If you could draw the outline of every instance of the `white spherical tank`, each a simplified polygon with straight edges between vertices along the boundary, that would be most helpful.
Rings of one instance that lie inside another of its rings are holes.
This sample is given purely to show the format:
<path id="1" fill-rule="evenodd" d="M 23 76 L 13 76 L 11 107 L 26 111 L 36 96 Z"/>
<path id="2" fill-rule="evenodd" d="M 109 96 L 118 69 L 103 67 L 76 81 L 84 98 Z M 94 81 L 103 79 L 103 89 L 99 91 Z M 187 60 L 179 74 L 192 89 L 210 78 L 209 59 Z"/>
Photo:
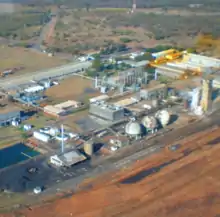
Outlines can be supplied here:
<path id="1" fill-rule="evenodd" d="M 142 123 L 144 127 L 148 130 L 153 130 L 157 128 L 157 122 L 156 118 L 148 116 L 146 116 L 142 119 Z"/>
<path id="2" fill-rule="evenodd" d="M 136 136 L 141 135 L 142 131 L 141 126 L 138 122 L 132 121 L 130 122 L 125 126 L 125 130 L 126 134 L 130 135 L 131 136 Z"/>
<path id="3" fill-rule="evenodd" d="M 163 127 L 164 127 L 169 124 L 170 120 L 170 115 L 168 111 L 166 110 L 160 110 L 162 111 L 158 111 L 155 116 L 159 121 Z"/>

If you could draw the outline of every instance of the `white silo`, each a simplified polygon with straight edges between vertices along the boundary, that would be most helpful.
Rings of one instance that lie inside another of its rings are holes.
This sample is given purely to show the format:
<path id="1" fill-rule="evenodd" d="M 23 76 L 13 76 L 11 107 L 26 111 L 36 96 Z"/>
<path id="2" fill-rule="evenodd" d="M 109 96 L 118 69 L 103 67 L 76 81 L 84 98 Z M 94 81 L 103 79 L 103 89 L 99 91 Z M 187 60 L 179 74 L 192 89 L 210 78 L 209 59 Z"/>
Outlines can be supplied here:
<path id="1" fill-rule="evenodd" d="M 159 106 L 159 100 L 157 99 L 153 100 L 152 101 L 152 105 L 155 109 L 156 108 Z"/>
<path id="2" fill-rule="evenodd" d="M 155 116 L 158 120 L 162 126 L 163 127 L 164 127 L 169 124 L 170 120 L 170 115 L 168 111 L 166 110 L 160 110 L 162 111 L 158 111 Z"/>
<path id="3" fill-rule="evenodd" d="M 129 136 L 137 139 L 141 137 L 142 131 L 141 126 L 138 122 L 132 121 L 130 121 L 130 122 L 126 124 L 125 129 L 126 134 Z"/>
<path id="4" fill-rule="evenodd" d="M 86 141 L 84 144 L 84 151 L 88 156 L 92 156 L 94 151 L 94 144 L 93 143 L 95 142 L 91 141 Z"/>
<path id="5" fill-rule="evenodd" d="M 197 109 L 198 105 L 199 107 L 200 93 L 200 88 L 195 88 L 192 93 L 192 97 L 191 108 L 193 110 Z"/>
<path id="6" fill-rule="evenodd" d="M 146 116 L 142 119 L 142 123 L 144 127 L 145 127 L 147 132 L 151 132 L 153 133 L 157 131 L 158 126 L 157 119 L 154 117 Z"/>

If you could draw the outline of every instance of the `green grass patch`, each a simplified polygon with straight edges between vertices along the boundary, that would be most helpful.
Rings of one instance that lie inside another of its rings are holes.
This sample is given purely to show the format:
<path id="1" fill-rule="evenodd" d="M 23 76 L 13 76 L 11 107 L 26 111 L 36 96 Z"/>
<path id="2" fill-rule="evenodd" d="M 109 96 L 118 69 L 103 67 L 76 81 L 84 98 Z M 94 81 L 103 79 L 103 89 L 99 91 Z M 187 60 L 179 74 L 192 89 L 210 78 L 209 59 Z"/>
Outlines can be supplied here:
<path id="1" fill-rule="evenodd" d="M 11 127 L 1 127 L 0 130 L 0 149 L 3 148 L 4 148 L 11 145 L 12 144 L 19 142 L 22 140 L 22 134 L 20 130 L 18 128 L 10 126 Z"/>
<path id="2" fill-rule="evenodd" d="M 29 124 L 35 127 L 35 128 L 39 128 L 38 129 L 46 126 L 51 124 L 52 121 L 53 123 L 56 119 L 52 117 L 46 116 L 42 115 L 44 114 L 40 114 L 35 116 L 34 116 L 28 120 L 23 123 L 28 124 Z"/>
<path id="3" fill-rule="evenodd" d="M 26 195 L 25 194 L 11 193 L 0 193 L 0 212 L 6 211 L 11 209 L 11 208 L 17 204 L 21 204 L 25 202 L 28 202 L 26 198 Z"/>
<path id="4" fill-rule="evenodd" d="M 93 11 L 101 11 L 104 12 L 102 11 L 107 12 L 127 12 L 128 10 L 128 8 L 95 8 L 97 9 L 93 9 Z"/>
<path id="5" fill-rule="evenodd" d="M 135 32 L 131 30 L 115 29 L 117 30 L 113 30 L 113 33 L 119 35 L 135 35 Z"/>

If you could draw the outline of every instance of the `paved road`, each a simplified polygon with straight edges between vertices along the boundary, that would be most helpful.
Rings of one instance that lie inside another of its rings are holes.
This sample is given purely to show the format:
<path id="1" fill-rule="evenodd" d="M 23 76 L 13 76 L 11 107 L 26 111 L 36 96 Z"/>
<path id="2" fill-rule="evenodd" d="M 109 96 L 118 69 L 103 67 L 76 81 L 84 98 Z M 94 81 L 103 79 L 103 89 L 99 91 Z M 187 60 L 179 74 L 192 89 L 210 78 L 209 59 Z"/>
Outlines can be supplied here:
<path id="1" fill-rule="evenodd" d="M 53 19 L 52 19 L 42 27 L 42 32 L 41 30 L 40 36 L 39 36 L 37 41 L 32 48 L 33 49 L 37 50 L 38 51 L 42 52 L 41 46 L 43 43 L 43 42 L 45 39 L 49 30 L 50 30 L 50 28 L 53 23 Z"/>
<path id="2" fill-rule="evenodd" d="M 19 85 L 30 82 L 30 80 L 37 79 L 37 80 L 50 77 L 61 75 L 67 73 L 72 72 L 76 70 L 84 68 L 85 69 L 91 66 L 92 63 L 88 61 L 87 62 L 73 63 L 68 64 L 53 68 L 45 70 L 38 71 L 21 75 L 14 76 L 10 77 L 1 78 L 0 81 L 0 87 L 6 89 L 14 86 Z"/>

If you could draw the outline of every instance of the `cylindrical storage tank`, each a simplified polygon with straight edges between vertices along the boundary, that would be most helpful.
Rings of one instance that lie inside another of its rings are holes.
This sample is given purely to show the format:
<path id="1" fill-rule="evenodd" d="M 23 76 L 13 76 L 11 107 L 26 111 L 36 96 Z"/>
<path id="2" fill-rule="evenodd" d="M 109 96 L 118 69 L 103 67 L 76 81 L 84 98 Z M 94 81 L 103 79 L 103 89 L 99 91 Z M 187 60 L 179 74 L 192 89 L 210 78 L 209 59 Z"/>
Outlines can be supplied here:
<path id="1" fill-rule="evenodd" d="M 14 120 L 11 122 L 12 126 L 18 126 L 19 124 L 19 122 Z"/>
<path id="2" fill-rule="evenodd" d="M 170 115 L 168 111 L 166 110 L 160 110 L 162 111 L 158 111 L 155 116 L 158 120 L 162 126 L 163 127 L 164 127 L 169 124 L 170 120 Z"/>
<path id="3" fill-rule="evenodd" d="M 33 133 L 33 137 L 41 141 L 45 142 L 49 142 L 50 138 L 50 136 L 43 133 L 42 133 L 35 131 Z"/>
<path id="4" fill-rule="evenodd" d="M 125 130 L 126 134 L 132 137 L 136 137 L 141 135 L 142 134 L 142 130 L 140 124 L 138 122 L 132 121 L 130 122 L 125 126 Z"/>
<path id="5" fill-rule="evenodd" d="M 69 136 L 65 134 L 64 134 L 62 138 L 62 135 L 58 135 L 56 136 L 56 140 L 60 141 L 64 140 L 62 141 L 67 141 L 69 138 Z"/>
<path id="6" fill-rule="evenodd" d="M 51 136 L 55 136 L 60 133 L 60 130 L 57 128 L 50 128 L 49 133 Z"/>
<path id="7" fill-rule="evenodd" d="M 156 108 L 159 106 L 159 100 L 156 99 L 152 101 L 152 105 L 155 109 Z"/>
<path id="8" fill-rule="evenodd" d="M 52 128 L 48 127 L 43 127 L 45 128 L 41 128 L 40 131 L 42 133 L 50 134 L 50 129 Z"/>
<path id="9" fill-rule="evenodd" d="M 33 127 L 30 125 L 24 125 L 23 128 L 26 132 L 27 131 L 31 129 Z"/>
<path id="10" fill-rule="evenodd" d="M 51 86 L 51 81 L 45 81 L 44 84 L 45 89 L 46 88 L 50 88 Z"/>
<path id="11" fill-rule="evenodd" d="M 184 99 L 183 104 L 185 110 L 187 110 L 189 107 L 189 101 L 186 99 Z"/>
<path id="12" fill-rule="evenodd" d="M 86 141 L 88 142 L 85 142 L 84 147 L 84 151 L 88 156 L 92 156 L 94 151 L 93 144 L 94 143 L 90 141 Z"/>

